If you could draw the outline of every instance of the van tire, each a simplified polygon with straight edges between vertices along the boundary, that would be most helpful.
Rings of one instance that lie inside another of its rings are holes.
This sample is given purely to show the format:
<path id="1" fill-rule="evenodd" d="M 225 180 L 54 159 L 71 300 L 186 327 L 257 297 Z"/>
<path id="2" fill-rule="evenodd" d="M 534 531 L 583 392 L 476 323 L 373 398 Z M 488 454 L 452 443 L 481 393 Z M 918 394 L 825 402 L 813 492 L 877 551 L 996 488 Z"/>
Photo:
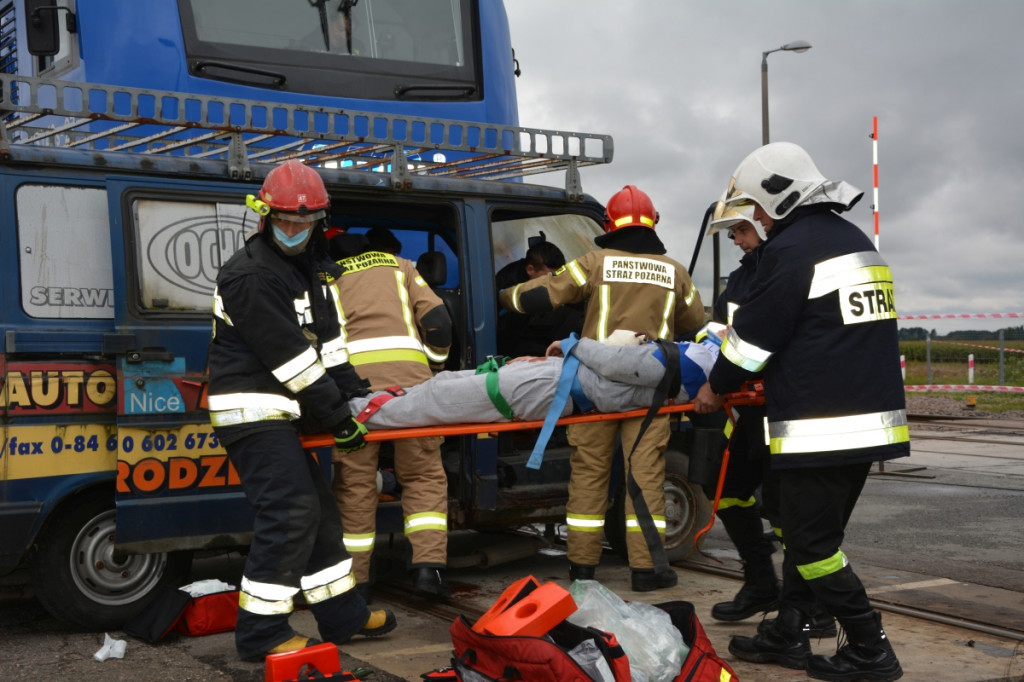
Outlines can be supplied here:
<path id="1" fill-rule="evenodd" d="M 688 455 L 668 449 L 665 453 L 666 471 L 664 487 L 666 498 L 666 552 L 670 563 L 686 559 L 698 552 L 693 541 L 698 531 L 705 527 L 711 518 L 711 502 L 700 487 L 690 483 L 687 477 L 689 462 Z M 622 558 L 628 559 L 625 536 L 625 498 L 628 494 L 624 484 L 619 487 L 606 517 L 605 537 L 612 549 Z M 703 544 L 703 535 L 698 544 Z"/>
<path id="2" fill-rule="evenodd" d="M 94 631 L 122 629 L 125 623 L 142 610 L 164 585 L 180 585 L 187 579 L 191 565 L 191 552 L 180 552 L 127 555 L 114 550 L 115 516 L 113 493 L 104 491 L 73 500 L 49 520 L 38 541 L 33 570 L 33 587 L 37 598 L 51 615 L 75 627 Z"/>

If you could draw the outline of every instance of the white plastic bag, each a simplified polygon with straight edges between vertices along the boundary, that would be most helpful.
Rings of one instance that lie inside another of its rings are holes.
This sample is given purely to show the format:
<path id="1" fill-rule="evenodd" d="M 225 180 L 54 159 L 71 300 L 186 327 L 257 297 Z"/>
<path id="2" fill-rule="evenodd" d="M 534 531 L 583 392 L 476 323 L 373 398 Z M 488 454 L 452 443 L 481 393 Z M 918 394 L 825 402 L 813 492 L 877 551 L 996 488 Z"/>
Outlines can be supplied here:
<path id="1" fill-rule="evenodd" d="M 94 659 L 101 662 L 111 658 L 123 658 L 126 650 L 126 641 L 112 638 L 109 634 L 105 633 L 104 639 L 104 643 L 100 649 L 93 655 Z"/>
<path id="2" fill-rule="evenodd" d="M 578 608 L 567 620 L 583 627 L 591 626 L 614 634 L 629 659 L 631 676 L 634 682 L 669 682 L 678 676 L 688 651 L 681 634 L 672 624 L 668 614 L 657 607 L 640 602 L 625 602 L 597 581 L 574 581 L 570 590 Z"/>

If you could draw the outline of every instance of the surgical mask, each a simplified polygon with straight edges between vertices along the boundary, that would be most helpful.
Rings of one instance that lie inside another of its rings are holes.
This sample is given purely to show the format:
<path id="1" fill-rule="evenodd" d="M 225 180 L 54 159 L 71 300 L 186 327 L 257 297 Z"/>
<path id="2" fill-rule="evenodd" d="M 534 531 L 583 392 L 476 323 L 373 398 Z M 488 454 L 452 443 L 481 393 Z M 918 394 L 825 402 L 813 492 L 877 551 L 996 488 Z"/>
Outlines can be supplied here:
<path id="1" fill-rule="evenodd" d="M 303 251 L 312 233 L 311 227 L 297 233 L 293 236 L 289 236 L 275 225 L 272 225 L 272 232 L 273 238 L 279 247 L 286 255 L 291 256 L 297 255 Z"/>

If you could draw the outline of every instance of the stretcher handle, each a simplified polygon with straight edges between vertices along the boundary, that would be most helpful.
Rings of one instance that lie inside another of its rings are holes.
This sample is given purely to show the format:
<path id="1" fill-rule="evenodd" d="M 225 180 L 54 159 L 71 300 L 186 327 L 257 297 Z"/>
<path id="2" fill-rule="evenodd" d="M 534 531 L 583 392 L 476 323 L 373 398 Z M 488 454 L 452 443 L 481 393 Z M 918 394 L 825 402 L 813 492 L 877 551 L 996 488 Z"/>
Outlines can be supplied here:
<path id="1" fill-rule="evenodd" d="M 367 442 L 387 441 L 411 438 L 470 435 L 483 433 L 487 434 L 520 430 L 541 429 L 544 420 L 518 421 L 507 422 L 477 423 L 406 428 L 400 429 L 372 429 L 364 436 Z M 605 413 L 592 412 L 564 417 L 557 421 L 557 425 L 565 425 L 604 421 L 617 421 L 627 419 L 644 417 L 648 409 L 637 409 L 625 412 Z M 726 395 L 730 406 L 763 404 L 763 395 L 757 388 L 738 392 Z M 334 446 L 334 436 L 326 432 L 319 434 L 301 434 L 301 440 L 304 448 L 309 449 Z M 659 410 L 657 414 L 668 414 L 692 411 L 694 407 L 692 402 L 667 404 Z"/>

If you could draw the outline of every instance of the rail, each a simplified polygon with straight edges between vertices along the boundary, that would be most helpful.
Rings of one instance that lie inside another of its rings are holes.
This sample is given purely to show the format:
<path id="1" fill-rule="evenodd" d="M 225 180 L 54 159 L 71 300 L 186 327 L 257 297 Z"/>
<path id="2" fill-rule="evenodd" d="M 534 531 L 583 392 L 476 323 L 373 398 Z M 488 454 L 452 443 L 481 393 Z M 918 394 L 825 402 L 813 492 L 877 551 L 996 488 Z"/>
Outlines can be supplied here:
<path id="1" fill-rule="evenodd" d="M 44 146 L 110 152 L 225 160 L 231 179 L 252 179 L 252 162 L 275 163 L 296 157 L 312 165 L 341 167 L 389 174 L 397 189 L 407 185 L 410 175 L 505 179 L 566 170 L 566 190 L 574 200 L 582 198 L 579 167 L 612 162 L 614 144 L 609 135 L 543 129 L 239 99 L 120 86 L 65 81 L 0 73 L 0 160 L 13 158 L 19 147 Z"/>

